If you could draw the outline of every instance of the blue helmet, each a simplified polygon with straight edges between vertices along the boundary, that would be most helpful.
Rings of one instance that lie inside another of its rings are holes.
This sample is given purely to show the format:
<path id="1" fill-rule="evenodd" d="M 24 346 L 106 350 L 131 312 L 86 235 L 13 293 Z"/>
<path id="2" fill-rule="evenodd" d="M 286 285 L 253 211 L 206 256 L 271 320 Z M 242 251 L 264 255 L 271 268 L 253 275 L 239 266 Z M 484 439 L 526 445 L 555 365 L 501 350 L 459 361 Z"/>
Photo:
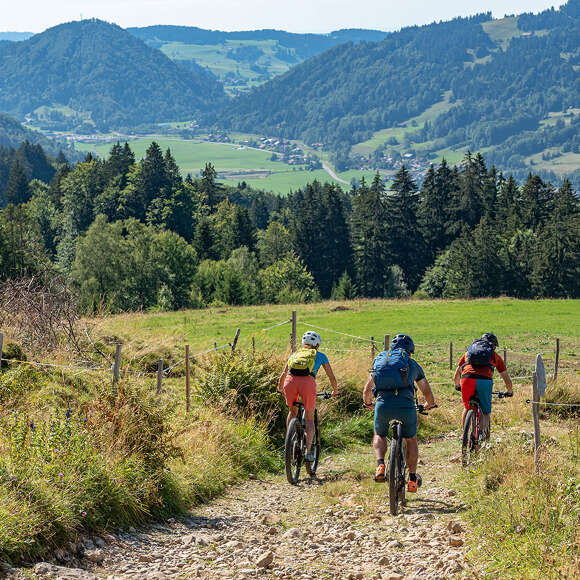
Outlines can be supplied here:
<path id="1" fill-rule="evenodd" d="M 391 349 L 403 349 L 410 353 L 413 353 L 415 348 L 414 343 L 410 336 L 403 334 L 398 334 L 391 340 Z"/>

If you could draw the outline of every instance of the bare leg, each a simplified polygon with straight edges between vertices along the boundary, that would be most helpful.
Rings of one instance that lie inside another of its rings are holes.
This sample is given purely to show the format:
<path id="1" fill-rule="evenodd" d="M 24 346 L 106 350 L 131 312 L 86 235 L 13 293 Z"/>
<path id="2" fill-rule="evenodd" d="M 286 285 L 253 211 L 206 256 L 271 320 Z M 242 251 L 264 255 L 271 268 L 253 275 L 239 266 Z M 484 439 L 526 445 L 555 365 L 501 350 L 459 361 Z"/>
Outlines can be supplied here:
<path id="1" fill-rule="evenodd" d="M 462 428 L 463 428 L 465 424 L 465 420 L 468 409 L 466 409 L 464 408 L 462 415 Z"/>
<path id="2" fill-rule="evenodd" d="M 418 444 L 416 436 L 405 439 L 406 443 L 406 462 L 410 473 L 416 473 L 417 466 L 419 453 L 418 448 Z"/>
<path id="3" fill-rule="evenodd" d="M 314 435 L 315 430 L 314 419 L 314 409 L 312 410 L 305 410 L 305 419 L 306 435 L 306 439 L 307 453 L 309 453 L 312 442 Z"/>
<path id="4" fill-rule="evenodd" d="M 292 407 L 289 407 L 289 412 L 287 418 L 287 423 L 286 427 L 288 428 L 290 422 L 292 418 L 294 418 L 297 416 L 298 408 L 294 406 L 290 406 Z"/>
<path id="5" fill-rule="evenodd" d="M 386 437 L 380 437 L 375 431 L 373 442 L 373 446 L 377 460 L 381 459 L 384 460 L 387 448 L 387 441 Z"/>
<path id="6" fill-rule="evenodd" d="M 480 414 L 480 427 L 485 436 L 486 439 L 489 439 L 490 433 L 489 427 L 490 425 L 490 414 L 484 414 L 482 411 Z"/>

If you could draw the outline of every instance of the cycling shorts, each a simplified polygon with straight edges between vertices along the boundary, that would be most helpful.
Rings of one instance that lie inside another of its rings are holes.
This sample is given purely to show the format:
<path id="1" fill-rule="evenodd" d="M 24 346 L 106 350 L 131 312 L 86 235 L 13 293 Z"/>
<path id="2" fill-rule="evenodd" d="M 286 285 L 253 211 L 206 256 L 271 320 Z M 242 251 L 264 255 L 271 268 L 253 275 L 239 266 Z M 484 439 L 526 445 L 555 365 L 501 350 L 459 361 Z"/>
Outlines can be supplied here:
<path id="1" fill-rule="evenodd" d="M 381 437 L 388 437 L 390 421 L 397 420 L 401 421 L 402 425 L 401 433 L 404 438 L 411 438 L 417 435 L 417 412 L 415 406 L 406 408 L 394 408 L 386 401 L 379 397 L 376 399 L 374 415 L 374 429 L 377 435 Z"/>
<path id="2" fill-rule="evenodd" d="M 305 410 L 314 410 L 316 406 L 316 388 L 317 390 L 315 379 L 311 376 L 305 376 L 287 375 L 284 383 L 283 390 L 285 396 L 286 402 L 289 407 L 298 401 L 300 397 L 304 406 Z"/>
<path id="3" fill-rule="evenodd" d="M 470 408 L 469 399 L 476 395 L 479 400 L 481 412 L 485 414 L 490 414 L 492 409 L 492 398 L 493 382 L 491 379 L 471 377 L 463 377 L 461 380 L 461 390 L 463 403 L 466 409 Z"/>

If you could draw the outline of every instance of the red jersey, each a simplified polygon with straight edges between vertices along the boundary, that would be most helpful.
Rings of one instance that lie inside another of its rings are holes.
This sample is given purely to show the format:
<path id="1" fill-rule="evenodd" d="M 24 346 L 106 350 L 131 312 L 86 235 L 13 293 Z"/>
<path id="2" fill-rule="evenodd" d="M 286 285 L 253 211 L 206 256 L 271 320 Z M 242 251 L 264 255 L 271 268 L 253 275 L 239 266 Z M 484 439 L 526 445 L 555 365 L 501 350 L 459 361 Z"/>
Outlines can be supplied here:
<path id="1" fill-rule="evenodd" d="M 461 369 L 461 376 L 470 375 L 476 375 L 491 379 L 493 378 L 493 369 L 489 366 L 473 366 L 469 364 L 465 364 L 467 360 L 467 352 L 459 359 L 458 365 Z M 495 368 L 501 373 L 507 370 L 506 366 L 502 358 L 494 351 L 491 356 L 490 363 Z M 464 363 L 465 367 L 461 368 Z"/>

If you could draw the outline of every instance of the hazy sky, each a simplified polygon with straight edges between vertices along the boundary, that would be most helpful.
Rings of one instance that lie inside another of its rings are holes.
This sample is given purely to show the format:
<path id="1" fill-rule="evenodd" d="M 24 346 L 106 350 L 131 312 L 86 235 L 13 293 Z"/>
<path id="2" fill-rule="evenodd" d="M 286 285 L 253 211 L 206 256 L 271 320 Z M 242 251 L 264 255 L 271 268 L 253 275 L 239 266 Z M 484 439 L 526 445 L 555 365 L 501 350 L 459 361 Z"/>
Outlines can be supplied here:
<path id="1" fill-rule="evenodd" d="M 407 25 L 427 23 L 491 10 L 496 18 L 508 14 L 542 10 L 566 3 L 540 0 L 275 0 L 15 0 L 3 0 L 0 30 L 38 32 L 62 22 L 93 17 L 116 23 L 123 27 L 159 24 L 175 24 L 225 30 L 273 28 L 297 32 L 327 32 L 342 28 L 371 28 L 383 30 L 393 30 Z"/>

